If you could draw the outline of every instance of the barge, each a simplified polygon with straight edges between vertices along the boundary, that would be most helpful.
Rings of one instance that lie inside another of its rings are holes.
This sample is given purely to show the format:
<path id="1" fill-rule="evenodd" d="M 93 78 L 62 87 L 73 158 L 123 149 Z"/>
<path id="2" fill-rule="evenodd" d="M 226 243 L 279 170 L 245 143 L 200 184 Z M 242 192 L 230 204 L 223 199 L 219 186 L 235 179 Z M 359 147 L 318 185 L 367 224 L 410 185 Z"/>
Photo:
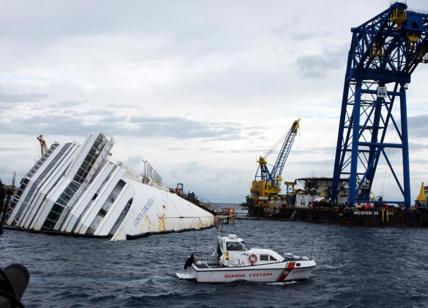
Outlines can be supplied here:
<path id="1" fill-rule="evenodd" d="M 361 226 L 428 227 L 428 209 L 424 205 L 426 202 L 419 200 L 416 205 L 409 208 L 402 206 L 398 203 L 386 203 L 379 197 L 369 202 L 352 206 L 346 205 L 347 193 L 346 189 L 341 190 L 343 194 L 339 195 L 342 204 L 333 204 L 329 197 L 332 179 L 330 178 L 312 178 L 305 178 L 297 179 L 292 186 L 292 190 L 288 191 L 286 195 L 280 195 L 277 199 L 268 200 L 264 203 L 255 204 L 251 202 L 251 198 L 247 198 L 247 202 L 242 204 L 248 211 L 248 216 L 253 218 L 283 220 L 305 221 L 306 222 Z M 296 188 L 297 184 L 301 184 L 302 188 Z"/>

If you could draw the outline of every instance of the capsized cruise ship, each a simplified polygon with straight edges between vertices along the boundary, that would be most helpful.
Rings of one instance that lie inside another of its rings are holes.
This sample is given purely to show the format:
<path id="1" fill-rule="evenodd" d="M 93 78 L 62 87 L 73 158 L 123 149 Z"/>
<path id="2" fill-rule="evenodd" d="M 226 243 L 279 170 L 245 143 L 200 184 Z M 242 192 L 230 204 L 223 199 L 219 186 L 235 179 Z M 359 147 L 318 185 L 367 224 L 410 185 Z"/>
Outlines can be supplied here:
<path id="1" fill-rule="evenodd" d="M 24 230 L 98 237 L 107 237 L 113 240 L 122 240 L 136 238 L 147 234 L 208 228 L 214 225 L 214 217 L 211 213 L 171 192 L 163 183 L 159 175 L 149 164 L 145 164 L 144 173 L 140 174 L 124 165 L 110 160 L 111 152 L 114 142 L 112 138 L 101 133 L 90 135 L 81 146 L 76 141 L 63 144 L 53 143 L 20 182 L 20 186 L 12 201 L 6 217 L 6 223 L 9 227 Z"/>

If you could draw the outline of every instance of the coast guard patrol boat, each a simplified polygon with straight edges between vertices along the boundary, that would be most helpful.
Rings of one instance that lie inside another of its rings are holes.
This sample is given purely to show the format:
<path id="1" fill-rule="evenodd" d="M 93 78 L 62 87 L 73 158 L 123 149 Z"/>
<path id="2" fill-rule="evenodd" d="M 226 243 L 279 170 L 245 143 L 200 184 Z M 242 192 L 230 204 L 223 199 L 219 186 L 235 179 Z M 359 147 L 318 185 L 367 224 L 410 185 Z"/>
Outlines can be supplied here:
<path id="1" fill-rule="evenodd" d="M 316 264 L 314 260 L 305 256 L 301 257 L 288 252 L 283 256 L 270 249 L 248 248 L 244 240 L 232 233 L 227 236 L 219 236 L 217 247 L 212 259 L 200 259 L 193 254 L 187 259 L 184 267 L 184 271 L 176 273 L 176 276 L 181 279 L 195 280 L 198 282 L 230 282 L 240 280 L 262 282 L 280 282 L 305 279 L 309 278 L 311 271 L 315 268 Z"/>

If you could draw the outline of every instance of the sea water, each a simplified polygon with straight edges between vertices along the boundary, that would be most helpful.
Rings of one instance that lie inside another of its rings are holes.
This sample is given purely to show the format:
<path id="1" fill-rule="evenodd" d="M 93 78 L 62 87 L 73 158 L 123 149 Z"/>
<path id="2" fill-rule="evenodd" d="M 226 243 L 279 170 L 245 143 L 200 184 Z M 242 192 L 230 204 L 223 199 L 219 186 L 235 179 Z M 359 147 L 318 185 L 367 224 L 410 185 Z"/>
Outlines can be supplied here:
<path id="1" fill-rule="evenodd" d="M 214 228 L 201 231 L 154 235 L 136 240 L 113 242 L 104 239 L 82 238 L 37 234 L 6 230 L 0 238 L 0 266 L 4 267 L 13 262 L 23 263 L 29 270 L 32 276 L 22 302 L 28 307 L 428 307 L 428 229 L 404 228 L 368 228 L 313 224 L 300 222 L 254 220 L 237 220 L 235 224 L 225 225 L 222 232 L 239 234 L 252 247 L 271 248 L 282 254 L 288 252 L 315 257 L 317 265 L 310 280 L 288 283 L 252 283 L 206 284 L 180 280 L 174 274 L 182 269 L 187 256 L 196 249 L 197 254 L 208 254 L 215 250 L 215 239 L 219 231 Z"/>

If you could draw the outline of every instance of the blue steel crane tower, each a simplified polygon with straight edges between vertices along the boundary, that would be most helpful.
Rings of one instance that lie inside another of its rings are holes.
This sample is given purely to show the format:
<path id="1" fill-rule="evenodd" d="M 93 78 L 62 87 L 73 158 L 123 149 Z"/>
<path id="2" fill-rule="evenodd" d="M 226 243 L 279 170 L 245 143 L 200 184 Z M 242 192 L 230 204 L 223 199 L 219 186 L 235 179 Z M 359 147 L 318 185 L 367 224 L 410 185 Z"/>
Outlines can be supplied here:
<path id="1" fill-rule="evenodd" d="M 300 119 L 296 119 L 298 120 L 294 121 L 283 143 L 272 170 L 271 175 L 273 179 L 280 177 L 283 171 L 286 162 L 289 155 L 300 125 Z"/>
<path id="2" fill-rule="evenodd" d="M 380 158 L 388 167 L 403 197 L 406 208 L 411 204 L 406 91 L 411 79 L 411 75 L 419 63 L 428 63 L 428 14 L 408 10 L 406 3 L 396 2 L 384 11 L 358 27 L 352 29 L 352 41 L 348 56 L 342 103 L 331 194 L 331 199 L 337 203 L 340 195 L 347 196 L 348 204 L 353 205 L 358 202 L 369 202 L 373 181 Z M 397 170 L 399 166 L 391 158 L 392 152 L 401 152 L 402 176 Z"/>

